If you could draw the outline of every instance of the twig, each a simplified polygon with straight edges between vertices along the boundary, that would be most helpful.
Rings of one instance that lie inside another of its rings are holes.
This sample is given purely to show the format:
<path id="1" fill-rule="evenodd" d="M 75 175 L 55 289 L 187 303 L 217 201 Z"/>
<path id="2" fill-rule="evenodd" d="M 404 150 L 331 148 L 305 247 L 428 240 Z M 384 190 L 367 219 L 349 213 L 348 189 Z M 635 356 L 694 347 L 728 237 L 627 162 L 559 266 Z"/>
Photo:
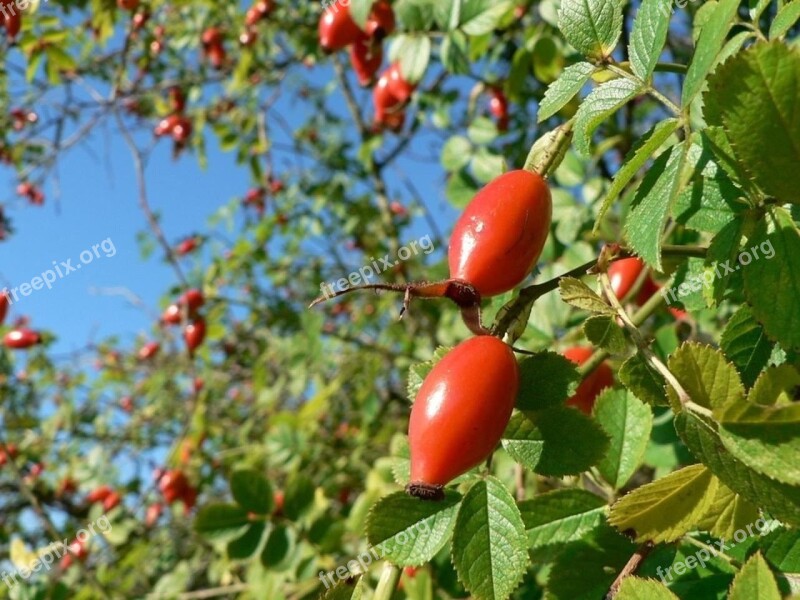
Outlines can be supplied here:
<path id="1" fill-rule="evenodd" d="M 650 553 L 655 546 L 651 541 L 647 541 L 640 546 L 628 561 L 612 584 L 605 598 L 609 600 L 613 599 L 617 594 L 622 583 L 625 578 L 634 574 L 644 560 Z"/>

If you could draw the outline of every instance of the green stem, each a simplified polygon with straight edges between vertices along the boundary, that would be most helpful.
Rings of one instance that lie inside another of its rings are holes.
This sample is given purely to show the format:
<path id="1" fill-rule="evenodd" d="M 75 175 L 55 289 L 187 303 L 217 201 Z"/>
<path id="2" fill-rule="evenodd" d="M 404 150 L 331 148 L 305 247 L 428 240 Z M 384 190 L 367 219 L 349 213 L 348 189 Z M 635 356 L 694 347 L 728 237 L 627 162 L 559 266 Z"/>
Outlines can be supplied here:
<path id="1" fill-rule="evenodd" d="M 687 65 L 676 63 L 658 63 L 655 68 L 655 72 L 669 72 L 681 74 L 685 74 L 688 69 Z"/>
<path id="2" fill-rule="evenodd" d="M 678 117 L 682 116 L 682 110 L 665 96 L 661 92 L 651 85 L 645 83 L 641 79 L 616 65 L 610 63 L 607 68 L 618 75 L 627 79 L 634 81 L 643 86 L 644 90 L 650 95 L 659 101 Z"/>
<path id="3" fill-rule="evenodd" d="M 392 563 L 386 562 L 378 584 L 373 597 L 374 600 L 390 600 L 399 582 L 401 574 L 400 568 Z"/>
<path id="4" fill-rule="evenodd" d="M 707 254 L 708 248 L 701 246 L 683 245 L 666 245 L 662 245 L 662 256 L 669 256 L 692 257 L 701 258 L 705 258 Z"/>

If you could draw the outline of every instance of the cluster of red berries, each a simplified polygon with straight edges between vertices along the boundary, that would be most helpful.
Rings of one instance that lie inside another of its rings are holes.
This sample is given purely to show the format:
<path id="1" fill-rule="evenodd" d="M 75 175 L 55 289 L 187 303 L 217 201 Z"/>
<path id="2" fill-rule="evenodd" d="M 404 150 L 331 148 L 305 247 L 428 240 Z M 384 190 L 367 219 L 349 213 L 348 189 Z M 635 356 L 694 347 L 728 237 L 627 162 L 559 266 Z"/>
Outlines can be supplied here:
<path id="1" fill-rule="evenodd" d="M 267 180 L 266 186 L 261 186 L 252 188 L 247 192 L 242 200 L 243 205 L 251 207 L 255 209 L 260 216 L 264 213 L 266 206 L 267 194 L 274 196 L 283 191 L 285 186 L 282 180 L 274 178 L 270 176 Z"/>
<path id="2" fill-rule="evenodd" d="M 201 345 L 205 338 L 206 332 L 206 323 L 204 318 L 199 315 L 199 310 L 205 303 L 203 293 L 196 289 L 190 289 L 179 298 L 177 302 L 170 305 L 163 313 L 162 322 L 168 325 L 179 325 L 185 323 L 183 337 L 190 355 Z"/>
<path id="3" fill-rule="evenodd" d="M 30 111 L 19 108 L 15 108 L 8 113 L 12 120 L 12 127 L 14 131 L 18 132 L 23 130 L 28 124 L 34 124 L 38 122 L 38 115 L 35 111 Z"/>
<path id="4" fill-rule="evenodd" d="M 22 318 L 13 326 L 12 330 L 6 333 L 3 339 L 4 346 L 9 349 L 20 350 L 28 349 L 42 342 L 41 334 L 27 327 L 27 319 Z M 0 293 L 0 326 L 5 321 L 10 305 L 10 300 L 7 294 Z"/>
<path id="5" fill-rule="evenodd" d="M 191 120 L 185 116 L 186 99 L 183 90 L 177 86 L 173 86 L 169 92 L 169 101 L 171 110 L 171 114 L 160 121 L 153 130 L 156 137 L 171 136 L 174 142 L 176 151 L 178 151 L 185 146 L 191 136 L 193 129 Z"/>
<path id="6" fill-rule="evenodd" d="M 16 190 L 18 195 L 22 197 L 27 198 L 30 204 L 40 206 L 44 204 L 45 197 L 44 194 L 39 187 L 29 182 L 23 182 L 18 185 Z"/>
<path id="7" fill-rule="evenodd" d="M 180 469 L 173 469 L 168 471 L 156 470 L 155 477 L 159 489 L 167 505 L 180 501 L 184 504 L 186 511 L 190 510 L 195 506 L 198 493 L 197 489 L 191 485 L 187 476 Z"/>
<path id="8" fill-rule="evenodd" d="M 389 1 L 379 0 L 373 4 L 363 31 L 351 17 L 349 5 L 338 1 L 327 7 L 319 22 L 319 44 L 328 53 L 349 47 L 351 64 L 361 86 L 368 86 L 372 84 L 383 60 L 382 41 L 395 30 L 395 16 Z M 373 90 L 373 101 L 375 112 L 374 124 L 377 131 L 386 128 L 397 132 L 402 128 L 405 118 L 404 107 L 414 92 L 415 86 L 408 82 L 402 75 L 399 64 L 395 62 L 379 78 Z"/>

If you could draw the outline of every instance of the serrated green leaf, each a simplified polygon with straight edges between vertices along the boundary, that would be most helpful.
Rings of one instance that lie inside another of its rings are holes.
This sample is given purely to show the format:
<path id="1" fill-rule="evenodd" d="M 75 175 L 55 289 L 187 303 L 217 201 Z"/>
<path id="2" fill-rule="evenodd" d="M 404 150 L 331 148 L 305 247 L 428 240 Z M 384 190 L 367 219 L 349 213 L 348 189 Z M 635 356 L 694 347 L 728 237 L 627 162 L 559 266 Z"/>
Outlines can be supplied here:
<path id="1" fill-rule="evenodd" d="M 754 315 L 761 324 L 769 337 L 778 341 L 784 349 L 800 349 L 800 303 L 795 300 L 800 294 L 800 233 L 794 224 L 789 213 L 782 209 L 776 209 L 758 222 L 748 245 L 759 248 L 763 257 L 756 259 L 750 266 L 743 269 L 745 293 Z M 773 258 L 766 258 L 770 253 Z"/>
<path id="2" fill-rule="evenodd" d="M 461 2 L 459 28 L 466 34 L 472 36 L 480 36 L 490 33 L 496 28 L 499 21 L 502 16 L 511 9 L 512 5 L 511 1 L 489 0 L 464 0 Z"/>
<path id="3" fill-rule="evenodd" d="M 534 412 L 516 413 L 512 418 L 504 434 L 502 442 L 504 449 L 517 461 L 539 474 L 557 477 L 580 474 L 599 462 L 602 458 L 608 446 L 608 438 L 601 428 L 591 419 L 576 409 L 565 407 L 558 407 Z M 581 439 L 580 445 L 573 444 L 575 439 Z"/>
<path id="4" fill-rule="evenodd" d="M 640 355 L 636 354 L 624 362 L 618 373 L 619 380 L 637 397 L 651 405 L 655 406 L 668 404 L 665 388 L 666 383 L 662 376 L 650 366 Z"/>
<path id="5" fill-rule="evenodd" d="M 194 529 L 203 536 L 215 540 L 226 540 L 238 537 L 247 529 L 249 523 L 246 511 L 237 505 L 218 503 L 203 507 L 198 513 L 194 522 Z"/>
<path id="6" fill-rule="evenodd" d="M 645 82 L 649 79 L 654 70 L 665 43 L 669 27 L 672 5 L 672 0 L 643 0 L 635 16 L 630 38 L 629 51 L 632 72 Z"/>
<path id="7" fill-rule="evenodd" d="M 579 381 L 579 376 L 574 364 L 563 356 L 554 352 L 546 351 L 526 358 L 519 362 L 520 376 L 520 383 L 518 395 L 516 402 L 516 408 L 523 411 L 532 411 L 561 406 L 574 393 Z"/>
<path id="8" fill-rule="evenodd" d="M 721 336 L 721 348 L 727 357 L 737 368 L 746 387 L 751 387 L 769 360 L 774 344 L 767 337 L 762 327 L 755 319 L 749 306 L 743 305 L 731 318 Z"/>
<path id="9" fill-rule="evenodd" d="M 641 84 L 626 78 L 612 80 L 602 84 L 593 90 L 582 102 L 575 116 L 574 133 L 575 148 L 582 156 L 589 156 L 592 134 L 601 123 L 629 101 L 641 93 Z"/>
<path id="10" fill-rule="evenodd" d="M 409 496 L 403 492 L 398 492 L 383 498 L 371 509 L 367 525 L 367 538 L 380 558 L 384 558 L 400 566 L 419 566 L 431 560 L 436 554 L 449 540 L 452 534 L 456 516 L 461 499 L 461 495 L 451 490 L 446 490 L 444 500 L 437 502 L 424 501 Z"/>
<path id="11" fill-rule="evenodd" d="M 622 328 L 618 325 L 613 317 L 609 316 L 597 316 L 587 319 L 584 324 L 583 329 L 587 339 L 594 345 L 604 349 L 613 354 L 622 354 L 627 350 L 628 344 Z"/>
<path id="12" fill-rule="evenodd" d="M 762 538 L 759 545 L 763 554 L 767 561 L 777 569 L 786 573 L 796 573 L 800 572 L 800 531 L 793 530 L 778 529 L 769 533 Z"/>
<path id="13" fill-rule="evenodd" d="M 681 101 L 683 106 L 688 106 L 701 90 L 707 76 L 711 70 L 722 47 L 736 15 L 740 0 L 721 0 L 712 8 L 708 19 L 701 29 L 697 42 L 694 54 L 685 78 Z"/>
<path id="14" fill-rule="evenodd" d="M 608 521 L 621 531 L 633 530 L 637 541 L 669 542 L 677 539 L 696 527 L 700 519 L 707 511 L 715 496 L 718 482 L 709 469 L 702 464 L 686 467 L 663 478 L 640 487 L 624 496 L 611 507 Z"/>
<path id="15" fill-rule="evenodd" d="M 780 41 L 766 44 L 757 44 L 741 52 L 725 63 L 709 81 L 709 91 L 704 99 L 710 110 L 718 116 L 743 170 L 747 172 L 767 195 L 776 197 L 783 202 L 800 202 L 791 172 L 800 162 L 800 116 L 796 108 L 796 91 L 800 86 L 800 51 L 789 48 Z"/>
<path id="16" fill-rule="evenodd" d="M 614 49 L 621 34 L 623 22 L 621 1 L 616 0 L 562 0 L 559 12 L 559 28 L 568 42 L 578 51 L 591 58 L 601 59 L 609 56 Z"/>
<path id="17" fill-rule="evenodd" d="M 680 121 L 676 119 L 667 119 L 657 124 L 640 138 L 628 153 L 622 165 L 615 175 L 612 183 L 602 201 L 594 229 L 598 229 L 604 216 L 628 184 L 644 166 L 650 158 L 673 134 L 680 126 Z"/>
<path id="18" fill-rule="evenodd" d="M 526 550 L 526 536 L 523 521 L 513 498 L 501 482 L 491 477 L 474 484 L 464 497 L 458 511 L 453 538 L 452 558 L 460 579 L 468 591 L 478 600 L 500 600 L 508 598 L 520 582 L 527 569 L 529 558 Z"/>
<path id="19" fill-rule="evenodd" d="M 585 490 L 573 489 L 563 489 L 541 494 L 532 499 L 520 502 L 519 507 L 528 537 L 528 546 L 533 549 L 558 544 L 568 543 L 580 539 L 587 533 L 602 523 L 606 510 L 606 503 L 604 499 Z"/>
<path id="20" fill-rule="evenodd" d="M 782 596 L 778 588 L 777 583 L 765 560 L 759 552 L 750 557 L 736 576 L 730 590 L 728 600 L 780 600 Z"/>
<path id="21" fill-rule="evenodd" d="M 559 290 L 562 300 L 568 304 L 584 310 L 603 315 L 616 315 L 614 309 L 607 304 L 600 296 L 579 279 L 568 277 L 564 277 L 559 282 Z"/>
<path id="22" fill-rule="evenodd" d="M 549 85 L 539 106 L 537 117 L 537 121 L 541 122 L 555 114 L 573 98 L 584 86 L 595 69 L 593 65 L 587 62 L 579 62 L 564 69 L 558 78 Z"/>
<path id="23" fill-rule="evenodd" d="M 675 423 L 678 434 L 694 455 L 700 460 L 729 488 L 761 508 L 767 510 L 775 517 L 794 526 L 800 525 L 800 488 L 778 482 L 751 469 L 727 451 L 719 436 L 716 423 L 710 419 L 690 411 L 684 411 L 676 416 Z"/>
<path id="24" fill-rule="evenodd" d="M 678 596 L 674 594 L 662 583 L 652 579 L 645 579 L 637 577 L 626 577 L 622 582 L 615 598 L 617 600 L 678 600 Z"/>
<path id="25" fill-rule="evenodd" d="M 783 5 L 770 26 L 769 35 L 770 41 L 784 36 L 788 31 L 800 18 L 800 0 L 794 0 L 787 4 Z"/>
<path id="26" fill-rule="evenodd" d="M 615 490 L 623 487 L 633 475 L 641 464 L 649 441 L 652 428 L 653 416 L 651 409 L 627 390 L 606 389 L 598 398 L 593 409 L 593 417 L 610 439 L 609 447 L 604 457 L 596 467 L 603 477 Z"/>
<path id="27" fill-rule="evenodd" d="M 247 511 L 262 515 L 268 514 L 272 511 L 273 503 L 273 493 L 268 481 L 261 473 L 255 470 L 236 470 L 231 477 L 231 491 L 236 502 Z"/>
<path id="28" fill-rule="evenodd" d="M 648 171 L 636 192 L 631 204 L 631 208 L 625 222 L 625 235 L 633 250 L 650 266 L 658 271 L 662 271 L 661 247 L 664 225 L 681 188 L 681 181 L 687 149 L 684 141 L 658 157 Z"/>
<path id="29" fill-rule="evenodd" d="M 755 523 L 759 517 L 758 508 L 752 503 L 735 493 L 726 486 L 720 482 L 714 499 L 698 524 L 698 528 L 709 532 L 716 537 L 724 539 L 732 539 L 737 531 Z"/>
<path id="30" fill-rule="evenodd" d="M 742 401 L 744 397 L 744 389 L 735 368 L 727 361 L 722 353 L 710 347 L 695 343 L 685 343 L 669 358 L 668 367 L 694 403 L 709 409 L 723 409 Z M 670 388 L 670 396 L 677 402 L 675 392 Z"/>

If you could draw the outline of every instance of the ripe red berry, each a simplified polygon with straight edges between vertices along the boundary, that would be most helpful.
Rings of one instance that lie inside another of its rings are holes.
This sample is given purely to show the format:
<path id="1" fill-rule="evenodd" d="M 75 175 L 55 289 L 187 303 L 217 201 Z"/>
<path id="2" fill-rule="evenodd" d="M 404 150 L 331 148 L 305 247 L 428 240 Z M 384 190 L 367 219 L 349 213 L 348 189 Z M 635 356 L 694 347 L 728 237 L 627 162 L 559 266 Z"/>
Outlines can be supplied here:
<path id="1" fill-rule="evenodd" d="M 0 292 L 0 325 L 2 325 L 7 315 L 10 304 L 9 296 L 5 293 Z"/>
<path id="2" fill-rule="evenodd" d="M 124 411 L 128 413 L 132 413 L 134 406 L 133 401 L 131 396 L 127 395 L 121 398 L 119 402 L 120 408 Z"/>
<path id="3" fill-rule="evenodd" d="M 139 4 L 139 0 L 117 0 L 117 4 L 120 9 L 132 11 L 136 9 Z"/>
<path id="4" fill-rule="evenodd" d="M 173 125 L 171 132 L 173 139 L 176 143 L 182 145 L 186 143 L 191 136 L 193 129 L 192 123 L 188 118 L 182 117 Z"/>
<path id="5" fill-rule="evenodd" d="M 385 0 L 380 0 L 375 2 L 366 23 L 365 31 L 368 36 L 378 41 L 393 33 L 396 25 L 394 13 L 390 3 Z"/>
<path id="6" fill-rule="evenodd" d="M 138 355 L 139 360 L 143 361 L 148 360 L 152 358 L 158 353 L 160 349 L 160 345 L 156 342 L 149 342 L 140 348 Z"/>
<path id="7" fill-rule="evenodd" d="M 319 42 L 322 49 L 328 52 L 338 51 L 355 42 L 363 33 L 350 15 L 350 3 L 345 4 L 338 1 L 325 8 L 319 22 Z"/>
<path id="8" fill-rule="evenodd" d="M 88 503 L 92 504 L 100 502 L 104 502 L 110 495 L 114 493 L 112 488 L 107 485 L 103 485 L 91 491 L 87 496 L 86 499 Z"/>
<path id="9" fill-rule="evenodd" d="M 609 266 L 608 273 L 611 287 L 616 297 L 622 300 L 626 297 L 638 279 L 645 266 L 643 261 L 637 257 L 633 257 L 616 261 Z"/>
<path id="10" fill-rule="evenodd" d="M 378 44 L 373 44 L 370 38 L 361 37 L 350 46 L 350 53 L 351 63 L 360 85 L 365 87 L 371 84 L 375 74 L 381 66 L 383 56 L 382 47 Z"/>
<path id="11" fill-rule="evenodd" d="M 416 87 L 415 85 L 408 82 L 403 75 L 400 67 L 400 63 L 396 62 L 389 67 L 385 74 L 388 78 L 388 83 L 389 91 L 399 103 L 406 103 L 412 95 Z"/>
<path id="12" fill-rule="evenodd" d="M 204 297 L 201 291 L 196 289 L 190 289 L 181 296 L 179 300 L 179 304 L 188 306 L 190 314 L 193 314 L 204 305 L 205 301 Z"/>
<path id="13" fill-rule="evenodd" d="M 19 5 L 11 6 L 11 2 L 7 0 L 2 0 L 6 8 L 5 16 L 0 12 L 0 22 L 3 22 L 9 39 L 14 39 L 18 34 L 21 28 L 22 12 L 19 7 Z"/>
<path id="14" fill-rule="evenodd" d="M 161 515 L 163 511 L 163 505 L 160 503 L 154 503 L 149 505 L 146 511 L 145 522 L 146 527 L 150 528 L 157 522 Z"/>
<path id="15" fill-rule="evenodd" d="M 204 318 L 197 318 L 196 320 L 186 326 L 184 330 L 184 339 L 190 354 L 193 354 L 196 349 L 201 345 L 205 338 L 206 332 L 206 324 Z"/>
<path id="16" fill-rule="evenodd" d="M 4 338 L 4 345 L 10 349 L 28 349 L 35 345 L 41 343 L 41 336 L 36 332 L 26 328 L 20 327 L 7 333 Z"/>
<path id="17" fill-rule="evenodd" d="M 4 450 L 0 449 L 0 467 L 5 465 L 9 459 L 14 460 L 18 455 L 18 449 L 16 445 L 12 443 L 7 443 Z"/>
<path id="18" fill-rule="evenodd" d="M 110 511 L 121 503 L 122 497 L 118 492 L 111 492 L 103 501 L 103 508 L 106 513 Z"/>
<path id="19" fill-rule="evenodd" d="M 172 86 L 169 91 L 169 97 L 170 105 L 174 113 L 181 113 L 184 111 L 186 104 L 186 100 L 185 95 L 181 88 L 177 86 Z"/>
<path id="20" fill-rule="evenodd" d="M 263 0 L 258 2 L 257 2 L 247 10 L 245 20 L 247 26 L 251 27 L 255 25 L 260 21 L 266 18 L 272 11 L 274 7 L 272 0 L 267 1 Z"/>
<path id="21" fill-rule="evenodd" d="M 191 486 L 185 474 L 181 471 L 177 469 L 166 471 L 159 479 L 158 486 L 167 504 L 171 504 L 180 499 L 184 498 L 191 488 Z"/>
<path id="22" fill-rule="evenodd" d="M 181 120 L 180 115 L 173 114 L 161 120 L 154 129 L 154 134 L 158 137 L 164 136 L 172 133 L 175 127 Z"/>
<path id="23" fill-rule="evenodd" d="M 422 497 L 440 497 L 442 487 L 459 475 L 478 465 L 491 454 L 500 440 L 512 413 L 519 385 L 519 371 L 512 349 L 497 338 L 490 336 L 477 336 L 459 344 L 435 365 L 422 383 L 411 412 L 409 427 L 409 440 L 411 456 L 411 474 L 408 493 Z"/>
<path id="24" fill-rule="evenodd" d="M 451 237 L 448 255 L 451 278 L 470 283 L 484 298 L 501 294 L 519 285 L 531 271 L 537 262 L 548 236 L 552 214 L 552 203 L 550 191 L 544 179 L 538 174 L 523 170 L 515 170 L 503 174 L 481 189 L 468 205 L 457 222 Z"/>
<path id="25" fill-rule="evenodd" d="M 165 324 L 172 325 L 176 325 L 181 323 L 182 319 L 182 311 L 181 307 L 176 304 L 172 304 L 167 307 L 162 315 L 162 320 Z"/>
<path id="26" fill-rule="evenodd" d="M 200 241 L 196 236 L 192 236 L 187 238 L 183 240 L 177 245 L 175 249 L 175 253 L 179 256 L 184 256 L 189 254 L 195 251 L 199 247 Z"/>
<path id="27" fill-rule="evenodd" d="M 578 387 L 574 395 L 565 403 L 569 406 L 573 406 L 587 414 L 591 414 L 596 399 L 604 389 L 613 385 L 613 372 L 607 363 L 603 362 L 591 373 L 587 375 Z M 593 350 L 588 347 L 575 347 L 567 349 L 563 354 L 566 358 L 578 365 L 584 364 L 593 354 Z"/>
<path id="28" fill-rule="evenodd" d="M 508 129 L 509 116 L 508 113 L 508 102 L 507 98 L 502 90 L 498 88 L 493 89 L 489 105 L 490 112 L 497 120 L 497 124 L 498 130 L 502 132 Z"/>

